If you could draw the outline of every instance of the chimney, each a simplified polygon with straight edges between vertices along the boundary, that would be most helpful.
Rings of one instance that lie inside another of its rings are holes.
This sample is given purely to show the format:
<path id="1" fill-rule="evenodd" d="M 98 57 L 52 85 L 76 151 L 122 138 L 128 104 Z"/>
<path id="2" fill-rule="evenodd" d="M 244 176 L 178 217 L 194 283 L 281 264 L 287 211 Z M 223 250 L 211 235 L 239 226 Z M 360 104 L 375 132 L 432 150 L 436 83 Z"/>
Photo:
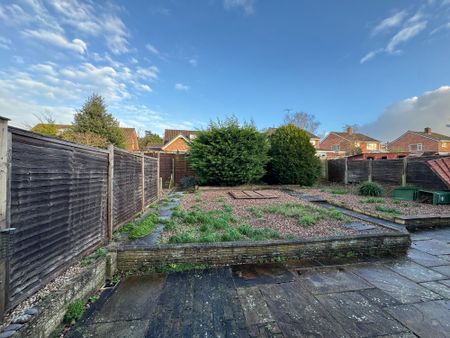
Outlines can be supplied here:
<path id="1" fill-rule="evenodd" d="M 354 134 L 353 133 L 353 128 L 352 127 L 348 127 L 347 129 L 347 133 L 350 135 Z"/>
<path id="2" fill-rule="evenodd" d="M 429 135 L 433 132 L 432 131 L 430 127 L 426 127 L 425 129 L 424 127 L 424 132 Z"/>

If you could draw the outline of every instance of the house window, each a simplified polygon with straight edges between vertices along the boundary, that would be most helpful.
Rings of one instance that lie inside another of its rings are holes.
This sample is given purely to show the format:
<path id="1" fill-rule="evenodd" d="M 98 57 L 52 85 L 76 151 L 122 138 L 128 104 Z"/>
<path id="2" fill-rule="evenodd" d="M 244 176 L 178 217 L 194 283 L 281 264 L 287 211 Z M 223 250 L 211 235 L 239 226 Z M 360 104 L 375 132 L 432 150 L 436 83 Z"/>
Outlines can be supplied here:
<path id="1" fill-rule="evenodd" d="M 381 159 L 387 159 L 387 156 L 382 156 Z"/>
<path id="2" fill-rule="evenodd" d="M 333 151 L 336 152 L 340 151 L 340 146 L 338 145 L 333 145 L 332 148 Z"/>
<path id="3" fill-rule="evenodd" d="M 422 148 L 422 143 L 419 143 L 415 144 L 410 144 L 409 147 L 409 151 L 422 151 L 423 147 Z"/>
<path id="4" fill-rule="evenodd" d="M 442 142 L 442 148 L 447 148 L 447 144 L 448 146 L 447 142 Z"/>
<path id="5" fill-rule="evenodd" d="M 314 140 L 310 140 L 310 143 L 315 146 L 316 145 L 316 141 Z"/>
<path id="6" fill-rule="evenodd" d="M 367 143 L 367 147 L 366 145 L 367 150 L 377 150 L 377 144 L 375 143 Z"/>
<path id="7" fill-rule="evenodd" d="M 195 139 L 197 135 L 193 134 L 190 134 L 189 137 L 190 141 L 191 140 Z"/>

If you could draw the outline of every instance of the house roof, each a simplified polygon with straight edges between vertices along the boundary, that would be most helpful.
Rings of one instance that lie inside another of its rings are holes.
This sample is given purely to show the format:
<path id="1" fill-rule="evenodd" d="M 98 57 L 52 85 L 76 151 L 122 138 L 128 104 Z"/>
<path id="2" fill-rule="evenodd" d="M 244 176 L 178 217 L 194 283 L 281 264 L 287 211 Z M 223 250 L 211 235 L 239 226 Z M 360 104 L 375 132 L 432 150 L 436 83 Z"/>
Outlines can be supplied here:
<path id="1" fill-rule="evenodd" d="M 302 129 L 308 136 L 311 139 L 320 139 L 319 137 L 308 131 L 304 129 Z M 265 131 L 268 135 L 272 135 L 277 129 L 278 128 L 271 127 L 269 129 L 268 127 Z"/>
<path id="2" fill-rule="evenodd" d="M 432 133 L 427 133 L 423 131 L 422 132 L 418 131 L 407 131 L 411 133 L 417 134 L 424 137 L 430 138 L 437 141 L 446 141 L 450 140 L 450 136 L 447 136 L 442 134 L 431 132 Z"/>
<path id="3" fill-rule="evenodd" d="M 359 141 L 368 142 L 375 142 L 380 143 L 380 141 L 368 136 L 364 134 L 358 133 L 354 133 L 350 134 L 346 132 L 331 132 L 330 134 L 332 133 L 342 137 L 343 138 L 349 141 L 355 142 Z"/>
<path id="4" fill-rule="evenodd" d="M 165 144 L 169 142 L 178 136 L 181 135 L 188 139 L 191 134 L 195 135 L 199 132 L 198 131 L 188 130 L 165 129 L 164 133 L 164 137 L 163 139 Z"/>

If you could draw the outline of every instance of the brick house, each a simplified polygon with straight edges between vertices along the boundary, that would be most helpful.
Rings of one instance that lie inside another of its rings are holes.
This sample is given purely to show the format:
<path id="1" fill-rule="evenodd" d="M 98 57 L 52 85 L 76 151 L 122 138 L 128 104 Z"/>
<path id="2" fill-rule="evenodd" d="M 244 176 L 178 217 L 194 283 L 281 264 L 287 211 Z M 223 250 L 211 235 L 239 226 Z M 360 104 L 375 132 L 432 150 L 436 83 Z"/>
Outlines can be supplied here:
<path id="1" fill-rule="evenodd" d="M 308 136 L 309 136 L 310 142 L 314 147 L 314 148 L 318 149 L 320 142 L 320 138 L 312 133 L 303 129 Z M 270 135 L 274 133 L 277 128 L 268 128 L 264 131 L 269 135 Z"/>
<path id="2" fill-rule="evenodd" d="M 346 155 L 350 155 L 354 154 L 357 150 L 363 153 L 372 152 L 380 152 L 380 141 L 361 133 L 354 133 L 353 128 L 349 127 L 345 132 L 331 132 L 320 142 L 319 149 L 321 150 L 339 152 L 345 152 Z"/>
<path id="3" fill-rule="evenodd" d="M 414 153 L 418 153 L 429 152 L 438 153 L 444 155 L 450 154 L 450 136 L 445 135 L 432 132 L 432 128 L 426 127 L 423 132 L 419 131 L 408 131 L 393 141 L 389 143 L 389 151 L 408 151 Z"/>
<path id="4" fill-rule="evenodd" d="M 161 148 L 161 151 L 166 152 L 171 152 L 186 153 L 190 148 L 190 143 L 197 135 L 198 131 L 186 130 L 180 130 L 166 129 L 164 133 L 164 139 L 163 137 L 164 144 Z"/>

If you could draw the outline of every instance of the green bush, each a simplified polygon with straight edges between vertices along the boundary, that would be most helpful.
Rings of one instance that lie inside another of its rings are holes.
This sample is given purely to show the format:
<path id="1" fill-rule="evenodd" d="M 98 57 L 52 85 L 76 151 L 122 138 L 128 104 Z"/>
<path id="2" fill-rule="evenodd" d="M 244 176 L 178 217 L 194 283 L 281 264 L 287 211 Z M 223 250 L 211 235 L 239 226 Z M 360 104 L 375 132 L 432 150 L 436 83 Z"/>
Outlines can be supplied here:
<path id="1" fill-rule="evenodd" d="M 82 316 L 85 310 L 85 306 L 84 302 L 80 299 L 77 299 L 68 305 L 68 307 L 63 319 L 64 323 L 69 324 L 70 324 L 79 320 Z"/>
<path id="2" fill-rule="evenodd" d="M 180 181 L 179 185 L 182 190 L 193 190 L 197 184 L 197 179 L 193 176 L 188 176 L 180 179 Z"/>
<path id="3" fill-rule="evenodd" d="M 363 182 L 359 187 L 359 194 L 365 196 L 381 196 L 382 194 L 382 189 L 380 185 L 376 183 L 372 182 Z"/>
<path id="4" fill-rule="evenodd" d="M 245 124 L 241 126 L 235 118 L 231 118 L 222 122 L 220 121 L 216 123 L 211 122 L 207 129 L 199 132 L 196 138 L 192 141 L 189 160 L 192 167 L 201 183 L 206 184 L 231 186 L 258 181 L 265 173 L 265 167 L 268 160 L 267 152 L 268 148 L 268 143 L 265 134 L 260 133 L 253 124 Z"/>
<path id="5" fill-rule="evenodd" d="M 268 167 L 268 172 L 266 178 L 269 183 L 288 184 L 296 184 L 304 186 L 310 186 L 317 182 L 321 174 L 321 164 L 319 159 L 315 154 L 315 149 L 310 142 L 308 134 L 303 130 L 291 124 L 289 124 L 278 128 L 270 137 L 270 148 L 269 153 L 270 161 Z"/>

